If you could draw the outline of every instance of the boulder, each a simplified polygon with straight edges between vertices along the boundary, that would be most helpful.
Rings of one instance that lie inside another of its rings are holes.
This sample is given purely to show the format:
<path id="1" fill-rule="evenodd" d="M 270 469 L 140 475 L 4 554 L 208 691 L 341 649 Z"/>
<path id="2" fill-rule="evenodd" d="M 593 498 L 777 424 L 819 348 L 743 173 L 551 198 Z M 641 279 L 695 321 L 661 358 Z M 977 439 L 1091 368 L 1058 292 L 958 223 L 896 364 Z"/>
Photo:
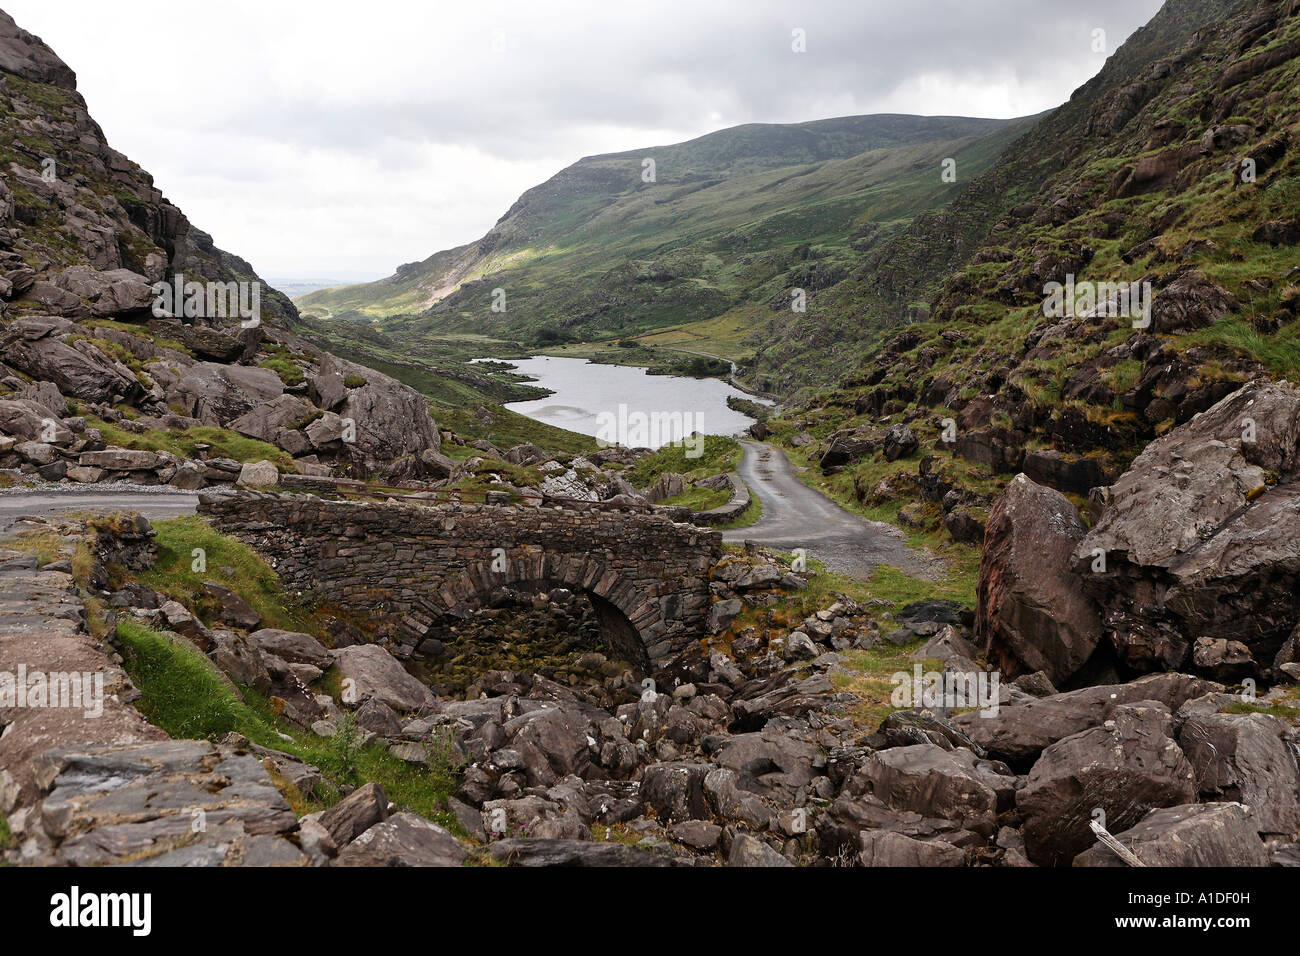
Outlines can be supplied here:
<path id="1" fill-rule="evenodd" d="M 1029 860 L 1040 866 L 1065 865 L 1096 841 L 1088 825 L 1097 809 L 1104 813 L 1107 830 L 1118 833 L 1138 823 L 1150 809 L 1194 802 L 1196 793 L 1194 770 L 1172 736 L 1173 722 L 1169 709 L 1153 700 L 1119 706 L 1105 724 L 1064 739 L 1048 747 L 1034 765 L 1023 788 L 1016 793 L 1016 807 L 1026 820 L 1022 831 Z"/>
<path id="2" fill-rule="evenodd" d="M 1167 334 L 1184 332 L 1207 327 L 1226 314 L 1237 311 L 1241 306 L 1235 297 L 1197 270 L 1189 270 L 1156 294 L 1152 303 L 1152 332 Z"/>
<path id="3" fill-rule="evenodd" d="M 517 753 L 519 766 L 526 777 L 529 786 L 549 786 L 569 775 L 583 776 L 591 764 L 592 755 L 587 718 L 575 710 L 550 706 L 514 717 L 502 726 L 510 749 Z"/>
<path id="4" fill-rule="evenodd" d="M 727 861 L 727 867 L 790 867 L 794 865 L 782 855 L 754 836 L 742 833 L 737 835 L 733 841 Z"/>
<path id="5" fill-rule="evenodd" d="M 660 763 L 645 768 L 641 789 L 641 796 L 648 808 L 653 810 L 657 819 L 667 822 L 708 819 L 709 810 L 704 791 L 704 780 L 712 769 L 711 765 L 699 763 Z"/>
<path id="6" fill-rule="evenodd" d="M 459 867 L 467 856 L 466 850 L 454 836 L 442 827 L 412 813 L 401 812 L 371 826 L 341 849 L 332 865 L 346 867 Z"/>
<path id="7" fill-rule="evenodd" d="M 279 432 L 284 429 L 292 429 L 296 423 L 306 418 L 311 411 L 311 406 L 300 398 L 290 395 L 280 395 L 271 400 L 258 404 L 229 423 L 227 427 L 243 435 L 268 443 L 276 443 Z"/>
<path id="8" fill-rule="evenodd" d="M 133 401 L 144 395 L 145 389 L 130 370 L 119 362 L 105 355 L 85 340 L 77 340 L 69 345 L 53 335 L 33 341 L 20 339 L 10 344 L 3 357 L 8 364 L 33 377 L 54 383 L 64 395 L 88 402 L 113 405 L 128 400 Z"/>
<path id="9" fill-rule="evenodd" d="M 206 580 L 203 584 L 206 597 L 216 605 L 215 618 L 223 623 L 250 631 L 256 628 L 261 618 L 241 596 L 218 582 Z"/>
<path id="10" fill-rule="evenodd" d="M 996 715 L 986 717 L 976 713 L 957 715 L 952 722 L 991 756 L 1027 768 L 1044 749 L 1061 740 L 1102 725 L 1119 706 L 1146 700 L 1157 700 L 1174 713 L 1188 701 L 1223 689 L 1221 685 L 1188 675 L 1168 673 L 1147 676 L 1130 683 L 1090 687 L 1000 708 Z"/>
<path id="11" fill-rule="evenodd" d="M 1044 670 L 1056 685 L 1067 681 L 1088 661 L 1100 640 L 1101 628 L 1096 606 L 1081 590 L 1070 568 L 1071 555 L 1087 532 L 1076 509 L 1064 496 L 1019 474 L 1011 481 L 990 512 L 978 579 L 975 636 L 989 657 L 998 661 L 1005 676 Z"/>
<path id="12" fill-rule="evenodd" d="M 318 821 L 329 833 L 336 845 L 343 847 L 376 824 L 388 819 L 388 800 L 382 785 L 371 782 L 360 787 L 332 807 L 320 813 Z"/>
<path id="13" fill-rule="evenodd" d="M 159 455 L 151 451 L 127 449 L 114 447 L 100 451 L 84 452 L 79 456 L 79 464 L 84 467 L 91 467 L 109 471 L 130 471 L 151 470 L 159 467 L 162 461 Z"/>
<path id="14" fill-rule="evenodd" d="M 534 867 L 655 867 L 678 866 L 684 864 L 669 857 L 616 843 L 598 843 L 590 841 L 558 839 L 506 839 L 488 844 L 488 853 L 496 860 L 511 866 Z"/>
<path id="15" fill-rule="evenodd" d="M 1269 477 L 1293 474 L 1300 466 L 1300 391 L 1285 383 L 1252 382 L 1150 444 L 1111 488 L 1104 514 L 1074 550 L 1072 561 L 1081 582 L 1101 606 L 1104 633 L 1126 665 L 1139 670 L 1179 669 L 1192 663 L 1192 649 L 1199 638 L 1240 641 L 1260 666 L 1268 666 L 1300 618 L 1294 595 L 1300 592 L 1300 487 Z M 1092 571 L 1097 553 L 1105 554 L 1105 573 Z"/>
<path id="16" fill-rule="evenodd" d="M 55 441 L 70 441 L 73 435 L 61 422 L 62 415 L 46 404 L 27 399 L 2 399 L 0 403 L 0 432 L 23 440 L 37 440 L 51 433 L 51 425 Z"/>
<path id="17" fill-rule="evenodd" d="M 351 681 L 345 702 L 359 704 L 370 698 L 375 698 L 400 713 L 433 706 L 436 700 L 429 688 L 407 672 L 387 650 L 377 645 L 362 644 L 335 650 L 331 653 L 345 681 Z"/>
<path id="18" fill-rule="evenodd" d="M 1300 767 L 1288 741 L 1288 726 L 1278 718 L 1264 714 L 1216 714 L 1189 715 L 1178 732 L 1178 740 L 1193 769 L 1198 792 L 1203 799 L 1236 801 L 1246 805 L 1252 812 L 1254 825 L 1261 835 L 1293 838 L 1300 829 Z"/>
<path id="19" fill-rule="evenodd" d="M 311 635 L 272 628 L 264 628 L 253 632 L 248 637 L 249 641 L 262 652 L 272 654 L 288 663 L 308 664 L 324 670 L 329 667 L 333 659 L 327 649 Z"/>
<path id="20" fill-rule="evenodd" d="M 1115 835 L 1116 839 L 1148 867 L 1260 867 L 1270 865 L 1266 845 L 1258 837 L 1250 809 L 1238 803 L 1207 803 L 1152 809 L 1135 827 Z M 1105 845 L 1098 843 L 1074 857 L 1073 865 L 1077 867 L 1127 867 L 1127 863 Z"/>
<path id="21" fill-rule="evenodd" d="M 919 840 L 895 831 L 894 830 L 862 830 L 859 835 L 860 847 L 858 862 L 865 867 L 946 867 L 963 866 L 966 856 L 960 848 L 940 840 Z"/>
<path id="22" fill-rule="evenodd" d="M 337 407 L 347 396 L 347 389 L 343 375 L 337 372 L 326 371 L 307 375 L 308 394 L 315 405 L 324 410 L 329 411 Z"/>
<path id="23" fill-rule="evenodd" d="M 264 460 L 259 462 L 245 463 L 242 467 L 236 482 L 239 486 L 257 489 L 273 487 L 279 483 L 279 472 L 275 465 L 269 461 Z"/>
<path id="24" fill-rule="evenodd" d="M 163 386 L 166 402 L 183 410 L 184 415 L 200 420 L 206 425 L 225 426 L 261 405 L 279 398 L 284 393 L 284 384 L 274 371 L 257 367 L 198 362 L 180 369 L 177 375 L 164 363 L 155 362 L 146 366 L 152 378 Z"/>
<path id="25" fill-rule="evenodd" d="M 336 373 L 344 377 L 355 376 L 365 379 L 366 385 L 348 390 L 345 400 L 335 409 L 341 418 L 351 418 L 355 424 L 356 438 L 350 445 L 352 451 L 371 463 L 385 463 L 406 455 L 418 455 L 426 449 L 439 450 L 441 441 L 440 433 L 430 414 L 427 399 L 417 391 L 377 371 L 327 355 L 321 362 L 320 373 Z"/>
<path id="26" fill-rule="evenodd" d="M 911 746 L 895 747 L 872 754 L 863 767 L 861 777 L 869 786 L 871 793 L 890 808 L 953 821 L 963 828 L 989 835 L 994 831 L 1000 791 L 1004 792 L 1004 802 L 1008 800 L 1014 781 L 1013 777 L 996 774 L 987 762 L 981 763 L 971 751 L 958 749 L 947 750 L 930 742 Z"/>

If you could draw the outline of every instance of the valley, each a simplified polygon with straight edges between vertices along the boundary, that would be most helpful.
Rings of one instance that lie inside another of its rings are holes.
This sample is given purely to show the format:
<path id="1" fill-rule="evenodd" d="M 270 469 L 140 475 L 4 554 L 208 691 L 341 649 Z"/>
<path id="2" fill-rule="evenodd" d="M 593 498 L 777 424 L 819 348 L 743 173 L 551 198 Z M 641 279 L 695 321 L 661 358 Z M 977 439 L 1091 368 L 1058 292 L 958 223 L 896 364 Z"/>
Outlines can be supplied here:
<path id="1" fill-rule="evenodd" d="M 992 868 L 1300 867 L 1300 257 L 1300 0 L 1169 0 L 1056 109 L 1011 119 L 885 113 L 729 127 L 679 143 L 585 156 L 524 193 L 482 238 L 398 267 L 387 279 L 284 295 L 193 223 L 92 119 L 72 69 L 43 41 L 0 12 L 0 755 L 0 861 L 9 866 L 848 868 L 939 867 L 977 879 Z"/>

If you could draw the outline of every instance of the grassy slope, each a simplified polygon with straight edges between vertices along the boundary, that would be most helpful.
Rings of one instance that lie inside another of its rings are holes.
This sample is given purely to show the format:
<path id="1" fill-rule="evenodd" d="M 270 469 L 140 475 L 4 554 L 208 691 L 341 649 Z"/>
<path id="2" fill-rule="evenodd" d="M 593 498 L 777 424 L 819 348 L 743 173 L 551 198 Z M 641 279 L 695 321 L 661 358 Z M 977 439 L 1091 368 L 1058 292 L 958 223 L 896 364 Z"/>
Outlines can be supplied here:
<path id="1" fill-rule="evenodd" d="M 1121 469 L 1151 438 L 1176 424 L 1172 416 L 1159 422 L 1134 412 L 1132 391 L 1143 365 L 1132 361 L 1108 365 L 1099 356 L 1135 336 L 1128 318 L 1103 318 L 1088 324 L 1089 335 L 1066 336 L 1033 359 L 1026 358 L 1025 335 L 1043 323 L 1041 286 L 1030 281 L 1033 261 L 1087 245 L 1092 256 L 1077 278 L 1090 281 L 1153 279 L 1157 291 L 1181 270 L 1195 267 L 1236 296 L 1244 306 L 1207 327 L 1181 335 L 1157 335 L 1169 354 L 1178 356 L 1191 372 L 1180 384 L 1194 390 L 1259 374 L 1295 380 L 1300 371 L 1300 348 L 1292 326 L 1300 293 L 1294 274 L 1296 248 L 1254 242 L 1252 232 L 1262 222 L 1295 217 L 1300 201 L 1300 59 L 1293 58 L 1235 88 L 1219 89 L 1224 64 L 1246 58 L 1240 47 L 1245 14 L 1205 31 L 1141 110 L 1117 135 L 1061 139 L 1059 156 L 1040 161 L 1060 169 L 1045 180 L 1033 209 L 1038 213 L 1060 196 L 1073 197 L 1079 213 L 1059 223 L 1035 214 L 1004 224 L 995 237 L 1000 261 L 968 266 L 947 278 L 932 301 L 934 319 L 909 325 L 901 343 L 773 425 L 781 442 L 804 430 L 820 439 L 841 428 L 906 420 L 922 442 L 918 456 L 897 462 L 864 461 L 824 479 L 809 456 L 816 446 L 788 450 L 794 460 L 812 465 L 805 477 L 847 506 L 873 517 L 894 518 L 909 495 L 873 504 L 869 492 L 883 476 L 917 470 L 919 456 L 934 452 L 941 423 L 977 396 L 991 396 L 1007 425 L 1007 412 L 1033 423 L 1022 446 L 1028 450 L 1051 447 L 1062 415 L 1078 413 L 1105 436 L 1106 446 L 1089 449 L 1071 441 L 1074 452 L 1105 457 Z M 1131 197 L 1112 198 L 1109 185 L 1118 170 L 1168 149 L 1195 142 L 1215 122 L 1243 125 L 1251 130 L 1245 143 L 1193 159 L 1173 184 Z M 1230 166 L 1289 133 L 1292 142 L 1257 185 L 1234 188 Z M 938 459 L 957 485 L 986 498 L 995 495 L 1009 475 L 996 475 L 964 459 L 942 455 Z M 1097 363 L 1113 398 L 1094 402 L 1065 397 L 1071 380 L 1089 363 Z M 1300 39 L 1300 17 L 1292 17 L 1255 42 L 1249 56 Z M 877 394 L 904 396 L 887 403 L 887 418 L 855 410 L 855 403 Z M 1150 144 L 1156 129 L 1181 124 L 1182 136 L 1163 146 Z M 1142 241 L 1154 237 L 1154 247 L 1128 264 L 1121 256 Z M 1189 243 L 1209 240 L 1218 251 L 1179 253 Z M 1274 332 L 1260 331 L 1254 324 L 1259 315 L 1282 323 Z M 938 403 L 916 397 L 928 390 L 949 396 Z"/>
<path id="2" fill-rule="evenodd" d="M 1018 203 L 1042 204 L 1045 181 L 1060 170 L 1078 148 L 1089 112 L 1112 88 L 1139 81 L 1150 65 L 1176 50 L 1203 26 L 1215 22 L 1240 5 L 1240 0 L 1170 0 L 1152 20 L 1128 39 L 1095 76 L 1059 108 L 1014 129 L 985 168 L 959 163 L 958 178 L 965 185 L 949 205 L 919 214 L 903 230 L 868 244 L 847 277 L 810 298 L 808 313 L 796 323 L 777 315 L 754 338 L 760 344 L 752 368 L 758 388 L 791 396 L 799 388 L 824 388 L 850 371 L 855 363 L 875 350 L 891 330 L 916 319 L 945 278 L 965 264 L 998 222 Z"/>
<path id="3" fill-rule="evenodd" d="M 921 209 L 942 204 L 954 189 L 938 177 L 939 161 L 951 155 L 972 172 L 987 165 L 997 152 L 988 145 L 1007 126 L 1001 121 L 886 116 L 849 118 L 792 126 L 740 127 L 679 145 L 584 159 L 524 196 L 480 245 L 482 252 L 453 278 L 463 288 L 438 304 L 428 317 L 391 319 L 385 330 L 412 339 L 432 329 L 502 330 L 510 336 L 529 336 L 544 326 L 565 327 L 565 334 L 580 338 L 636 332 L 720 315 L 740 303 L 762 301 L 782 289 L 792 267 L 814 281 L 839 270 L 853 233 L 869 223 L 894 229 Z M 353 311 L 373 316 L 390 316 L 419 308 L 413 299 L 431 298 L 448 277 L 438 271 L 459 257 L 452 251 L 379 283 L 314 293 L 299 300 L 305 312 L 336 315 Z M 507 288 L 507 313 L 494 315 L 488 308 L 491 288 Z M 640 182 L 641 159 L 647 155 L 657 160 L 657 182 Z"/>

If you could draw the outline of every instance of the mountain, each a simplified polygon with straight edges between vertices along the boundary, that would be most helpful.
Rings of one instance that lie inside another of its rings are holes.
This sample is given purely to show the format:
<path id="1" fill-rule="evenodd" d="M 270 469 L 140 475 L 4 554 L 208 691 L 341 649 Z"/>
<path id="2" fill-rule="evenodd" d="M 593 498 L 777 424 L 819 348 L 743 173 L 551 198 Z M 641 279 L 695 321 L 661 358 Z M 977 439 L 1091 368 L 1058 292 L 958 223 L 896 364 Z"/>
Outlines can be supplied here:
<path id="1" fill-rule="evenodd" d="M 965 187 L 944 207 L 920 212 L 902 231 L 870 237 L 846 278 L 812 296 L 807 314 L 794 321 L 783 315 L 771 316 L 750 367 L 754 379 L 766 389 L 784 394 L 846 374 L 855 360 L 883 343 L 882 332 L 908 323 L 924 313 L 930 297 L 949 274 L 963 266 L 1013 208 L 1043 203 L 1044 182 L 1090 144 L 1115 134 L 1154 94 L 1160 81 L 1158 64 L 1202 29 L 1240 5 L 1238 0 L 1169 0 L 1151 20 L 1128 38 L 1095 76 L 1073 93 L 1069 100 L 1015 137 L 983 171 L 959 167 Z"/>
<path id="2" fill-rule="evenodd" d="M 145 170 L 109 145 L 77 90 L 75 73 L 44 43 L 0 11 L 0 113 L 6 133 L 0 141 L 0 464 L 2 485 L 21 479 L 104 481 L 120 478 L 191 488 L 234 481 L 254 462 L 270 462 L 246 477 L 284 472 L 314 475 L 396 468 L 396 475 L 421 474 L 437 459 L 440 437 L 423 395 L 380 372 L 336 357 L 297 337 L 298 312 L 288 299 L 262 281 L 248 262 L 219 248 L 161 193 Z M 178 274 L 194 286 L 160 300 L 158 282 L 172 283 Z"/>
<path id="3" fill-rule="evenodd" d="M 843 278 L 857 256 L 853 247 L 871 236 L 903 227 L 918 211 L 943 205 L 958 187 L 940 180 L 940 163 L 951 156 L 968 175 L 984 170 L 1027 121 L 873 114 L 786 125 L 751 124 L 713 133 L 688 142 L 584 158 L 523 195 L 482 239 L 400 267 L 394 275 L 378 282 L 312 293 L 297 300 L 304 312 L 325 317 L 353 314 L 380 319 L 384 330 L 415 342 L 431 331 L 468 331 L 528 339 L 608 337 L 716 317 L 739 305 L 779 299 L 794 275 L 811 290 Z M 505 289 L 505 312 L 492 312 L 492 289 Z M 653 182 L 642 180 L 648 160 L 653 160 Z"/>
<path id="4" fill-rule="evenodd" d="M 1068 120 L 1051 117 L 941 215 L 917 222 L 892 247 L 895 269 L 878 268 L 837 289 L 847 311 L 886 316 L 891 298 L 930 294 L 923 321 L 902 323 L 896 314 L 879 348 L 834 387 L 805 401 L 770 426 L 833 495 L 882 517 L 978 544 L 996 495 L 1017 472 L 1101 509 L 1104 491 L 1148 445 L 1254 380 L 1294 379 L 1300 367 L 1295 321 L 1300 313 L 1300 141 L 1300 3 L 1223 4 L 1220 18 L 1207 23 L 1213 4 L 1172 2 L 1131 41 L 1141 55 L 1125 49 L 1067 104 Z M 889 428 L 904 428 L 915 438 L 915 453 L 886 462 L 879 453 Z M 1053 282 L 1080 292 L 1078 301 L 1054 311 Z M 1025 169 L 1039 171 L 1037 181 L 1018 191 L 1009 187 Z M 905 259 L 904 250 L 929 243 L 941 251 Z"/>

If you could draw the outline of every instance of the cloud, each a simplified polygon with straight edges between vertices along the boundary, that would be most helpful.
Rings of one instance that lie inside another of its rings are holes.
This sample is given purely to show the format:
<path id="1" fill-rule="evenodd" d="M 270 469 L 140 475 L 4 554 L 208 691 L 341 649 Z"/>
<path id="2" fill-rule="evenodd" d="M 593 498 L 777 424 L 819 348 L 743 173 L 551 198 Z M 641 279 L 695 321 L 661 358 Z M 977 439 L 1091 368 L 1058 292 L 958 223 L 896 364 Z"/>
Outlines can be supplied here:
<path id="1" fill-rule="evenodd" d="M 80 90 L 112 143 L 153 173 L 160 188 L 223 246 L 276 275 L 337 270 L 385 275 L 397 265 L 478 238 L 520 194 L 584 155 L 670 143 L 745 122 L 791 122 L 870 112 L 1000 116 L 1026 115 L 1057 105 L 1099 69 L 1106 55 L 1159 8 L 1160 0 L 912 0 L 903 4 L 878 0 L 656 0 L 652 3 L 486 0 L 471 4 L 440 3 L 230 0 L 217 7 L 156 0 L 107 5 L 100 0 L 7 0 L 6 9 L 24 27 L 41 36 L 78 72 Z M 806 53 L 791 50 L 795 29 L 805 31 Z M 1106 51 L 1092 49 L 1096 29 L 1106 31 Z"/>

